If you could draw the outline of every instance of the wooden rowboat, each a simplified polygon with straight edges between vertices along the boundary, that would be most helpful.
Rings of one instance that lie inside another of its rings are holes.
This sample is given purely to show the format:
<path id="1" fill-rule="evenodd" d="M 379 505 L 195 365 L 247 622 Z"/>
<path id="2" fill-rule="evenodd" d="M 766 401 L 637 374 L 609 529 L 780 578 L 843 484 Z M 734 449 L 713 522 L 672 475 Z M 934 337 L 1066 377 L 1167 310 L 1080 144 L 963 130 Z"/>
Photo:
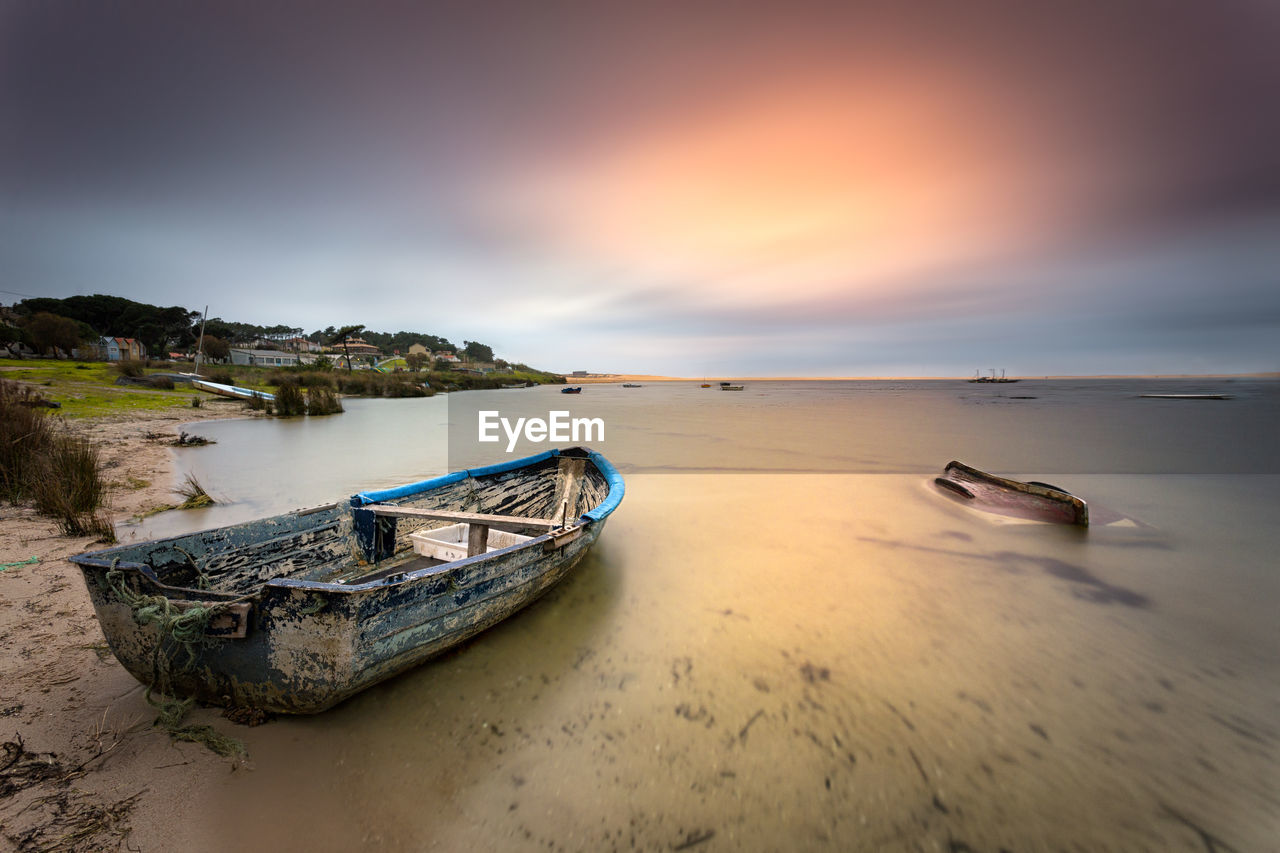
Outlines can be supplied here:
<path id="1" fill-rule="evenodd" d="M 1085 501 L 1059 488 L 1045 483 L 1017 481 L 984 472 L 953 460 L 946 467 L 942 476 L 933 481 L 948 493 L 982 510 L 1012 517 L 1085 526 L 1089 526 L 1089 511 Z"/>
<path id="2" fill-rule="evenodd" d="M 571 447 L 395 488 L 355 495 L 349 501 L 197 533 L 80 554 L 70 559 L 81 568 L 102 629 L 115 656 L 136 679 L 171 695 L 287 713 L 318 713 L 363 689 L 417 665 L 516 613 L 565 576 L 584 556 L 623 497 L 624 481 L 610 463 L 596 451 Z M 195 620 L 203 630 L 192 642 L 190 621 Z"/>

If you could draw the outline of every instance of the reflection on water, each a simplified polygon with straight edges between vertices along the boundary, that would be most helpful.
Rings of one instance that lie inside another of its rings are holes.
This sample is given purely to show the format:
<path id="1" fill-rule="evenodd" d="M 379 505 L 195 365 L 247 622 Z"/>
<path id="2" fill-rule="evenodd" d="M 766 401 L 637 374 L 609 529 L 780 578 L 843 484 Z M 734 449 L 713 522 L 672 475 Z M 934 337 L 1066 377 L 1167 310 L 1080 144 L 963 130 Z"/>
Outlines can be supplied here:
<path id="1" fill-rule="evenodd" d="M 175 831 L 225 838 L 228 849 L 251 837 L 260 849 L 506 850 L 1193 849 L 1271 849 L 1280 827 L 1275 753 L 1280 749 L 1274 518 L 1280 503 L 1280 475 L 1078 473 L 1053 480 L 1147 526 L 1089 529 L 997 522 L 939 495 L 929 483 L 944 458 L 920 461 L 929 474 L 630 474 L 627 497 L 591 555 L 568 580 L 532 608 L 433 663 L 377 687 L 322 715 L 242 730 L 256 769 L 230 775 L 193 810 L 197 823 Z M 223 438 L 204 452 L 211 471 L 240 445 Z M 358 442 L 370 466 L 386 466 L 379 449 L 401 439 L 388 434 L 385 444 Z M 264 465 L 266 479 L 290 476 Z"/>

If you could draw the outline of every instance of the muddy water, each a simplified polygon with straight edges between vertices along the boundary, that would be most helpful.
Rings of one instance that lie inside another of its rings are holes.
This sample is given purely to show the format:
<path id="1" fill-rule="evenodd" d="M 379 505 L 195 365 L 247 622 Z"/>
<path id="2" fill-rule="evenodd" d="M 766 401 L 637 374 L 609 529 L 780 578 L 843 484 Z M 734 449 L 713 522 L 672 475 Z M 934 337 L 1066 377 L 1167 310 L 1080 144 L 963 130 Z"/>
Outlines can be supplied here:
<path id="1" fill-rule="evenodd" d="M 1154 417 L 1117 398 L 1091 401 L 1073 426 L 1098 444 L 1114 421 L 1148 417 L 1148 444 L 1166 453 L 1163 470 L 1118 474 L 1087 467 L 1057 447 L 1054 468 L 1017 467 L 1038 439 L 1011 434 L 1009 457 L 986 467 L 1040 475 L 1144 525 L 1074 529 L 997 522 L 936 493 L 924 473 L 628 473 L 626 498 L 593 552 L 570 579 L 530 609 L 444 658 L 368 691 L 326 714 L 237 730 L 252 750 L 253 771 L 234 773 L 192 808 L 173 842 L 230 849 L 544 850 L 1075 849 L 1272 849 L 1280 831 L 1280 682 L 1275 525 L 1280 479 L 1274 471 L 1181 473 L 1169 445 L 1221 446 L 1237 461 L 1250 448 L 1168 422 L 1184 416 L 1170 406 Z M 256 444 L 271 444 L 282 471 L 261 462 L 254 508 L 293 501 L 289 475 L 313 476 L 291 461 L 307 441 L 277 442 L 279 424 L 211 424 L 221 443 L 182 455 L 213 472 Z M 848 439 L 800 446 L 761 427 L 750 438 L 778 450 L 758 457 L 819 469 Z M 913 444 L 942 443 L 935 423 L 904 419 L 878 436 L 908 467 Z M 1181 409 L 1190 419 L 1234 418 L 1245 437 L 1275 401 L 1265 393 L 1232 410 Z M 961 390 L 925 404 L 907 388 L 906 402 L 945 414 L 958 435 L 975 434 Z M 325 430 L 397 432 L 382 409 L 364 422 L 357 407 Z M 673 389 L 640 409 L 675 409 L 684 390 Z M 632 434 L 665 431 L 661 420 L 627 420 Z M 636 443 L 618 441 L 610 454 L 631 465 Z M 359 455 L 379 471 L 379 445 L 365 442 Z M 1116 436 L 1098 453 L 1118 457 L 1128 437 Z M 714 420 L 705 420 L 707 444 L 718 443 Z M 695 435 L 696 413 L 676 432 Z M 770 424 L 763 394 L 756 422 Z M 946 463 L 919 459 L 922 471 Z"/>

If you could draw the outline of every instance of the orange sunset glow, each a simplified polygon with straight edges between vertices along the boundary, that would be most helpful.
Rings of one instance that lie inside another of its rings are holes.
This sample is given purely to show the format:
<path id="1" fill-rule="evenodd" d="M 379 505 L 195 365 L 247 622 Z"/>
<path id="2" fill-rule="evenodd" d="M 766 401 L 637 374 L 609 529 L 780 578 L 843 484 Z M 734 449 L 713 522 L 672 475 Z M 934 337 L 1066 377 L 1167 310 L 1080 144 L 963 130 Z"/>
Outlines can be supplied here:
<path id="1" fill-rule="evenodd" d="M 271 318 L 300 291 L 303 327 L 328 325 L 317 305 L 342 305 L 373 327 L 404 324 L 402 305 L 430 305 L 442 333 L 466 340 L 477 299 L 486 306 L 485 332 L 534 362 L 620 371 L 819 375 L 948 375 L 1028 357 L 1027 371 L 1262 370 L 1274 362 L 1276 334 L 1255 321 L 1275 315 L 1275 290 L 1257 271 L 1275 267 L 1280 131 L 1274 112 L 1273 21 L 1255 4 L 1219 13 L 1193 5 L 984 3 L 900 5 L 506 4 L 362 14 L 326 5 L 300 26 L 285 10 L 246 9 L 175 17 L 157 30 L 182 63 L 149 49 L 148 26 L 124 27 L 107 12 L 55 43 L 73 62 L 51 62 L 37 35 L 10 44 L 13 63 L 46 70 L 14 76 L 11 192 L 0 237 L 19 296 L 55 286 L 128 288 L 130 295 L 163 303 L 170 282 L 243 294 Z M 1202 323 L 1223 310 L 1236 319 Z"/>

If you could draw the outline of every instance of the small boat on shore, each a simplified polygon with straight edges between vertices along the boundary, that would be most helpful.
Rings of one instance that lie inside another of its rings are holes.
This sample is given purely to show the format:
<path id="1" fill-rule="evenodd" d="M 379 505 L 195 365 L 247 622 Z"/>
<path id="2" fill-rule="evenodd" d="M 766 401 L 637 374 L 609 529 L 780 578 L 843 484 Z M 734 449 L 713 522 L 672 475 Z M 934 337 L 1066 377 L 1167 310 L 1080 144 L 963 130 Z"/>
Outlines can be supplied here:
<path id="1" fill-rule="evenodd" d="M 708 388 L 713 387 L 708 383 L 703 383 L 699 386 L 702 388 Z"/>
<path id="2" fill-rule="evenodd" d="M 576 387 L 562 388 L 559 393 L 566 394 L 579 394 L 583 391 L 581 385 Z"/>
<path id="3" fill-rule="evenodd" d="M 745 386 L 741 385 L 733 385 L 726 383 L 721 383 L 720 388 L 721 391 L 743 391 Z"/>
<path id="4" fill-rule="evenodd" d="M 270 402 L 274 401 L 275 397 L 271 393 L 193 378 L 189 380 L 194 388 L 218 395 L 228 397 L 240 399 L 259 399 Z"/>
<path id="5" fill-rule="evenodd" d="M 622 477 L 598 451 L 572 447 L 385 490 L 361 493 L 343 502 L 191 534 L 83 553 L 69 559 L 81 568 L 102 630 L 116 658 L 139 681 L 167 695 L 286 713 L 314 714 L 449 649 L 525 607 L 569 573 L 597 539 L 625 493 Z"/>
<path id="6" fill-rule="evenodd" d="M 622 386 L 624 388 L 638 388 L 643 387 L 642 384 L 630 383 L 623 383 Z"/>
<path id="7" fill-rule="evenodd" d="M 953 460 L 945 468 L 942 476 L 935 478 L 934 483 L 951 495 L 984 511 L 1023 519 L 1089 526 L 1089 511 L 1085 501 L 1055 486 L 1035 481 L 1022 482 L 987 473 Z"/>

